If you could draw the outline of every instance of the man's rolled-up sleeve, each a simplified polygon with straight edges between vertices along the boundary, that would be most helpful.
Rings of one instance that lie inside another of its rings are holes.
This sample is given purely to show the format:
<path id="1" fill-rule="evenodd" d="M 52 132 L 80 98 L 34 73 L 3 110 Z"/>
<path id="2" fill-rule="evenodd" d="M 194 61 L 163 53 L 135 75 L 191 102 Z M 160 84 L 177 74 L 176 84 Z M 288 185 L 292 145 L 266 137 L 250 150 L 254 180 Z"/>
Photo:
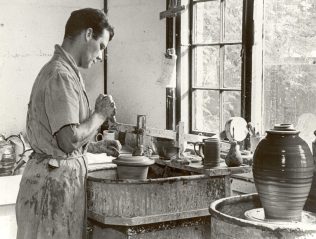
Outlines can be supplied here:
<path id="1" fill-rule="evenodd" d="M 79 90 L 75 80 L 72 76 L 66 73 L 57 73 L 56 77 L 50 79 L 45 90 L 45 106 L 46 112 L 51 129 L 52 135 L 56 133 L 63 127 L 67 125 L 75 124 L 79 124 Z"/>

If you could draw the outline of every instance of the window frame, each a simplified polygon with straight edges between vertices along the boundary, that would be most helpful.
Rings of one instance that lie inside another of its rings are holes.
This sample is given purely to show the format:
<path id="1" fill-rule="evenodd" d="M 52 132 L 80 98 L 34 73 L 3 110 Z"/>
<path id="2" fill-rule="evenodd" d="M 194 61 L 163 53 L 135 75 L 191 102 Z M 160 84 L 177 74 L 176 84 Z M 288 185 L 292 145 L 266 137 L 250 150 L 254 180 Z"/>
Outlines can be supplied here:
<path id="1" fill-rule="evenodd" d="M 189 52 L 188 61 L 188 87 L 181 90 L 183 83 L 184 76 L 181 80 L 181 57 L 177 57 L 177 81 L 176 96 L 177 100 L 176 111 L 176 124 L 182 120 L 188 123 L 187 129 L 189 133 L 207 135 L 210 133 L 193 130 L 193 103 L 192 99 L 193 91 L 201 89 L 204 90 L 213 90 L 212 88 L 200 87 L 193 87 L 193 48 L 199 46 L 204 45 L 208 46 L 215 45 L 222 47 L 226 45 L 241 45 L 241 89 L 230 87 L 223 87 L 223 76 L 220 76 L 221 86 L 217 89 L 221 94 L 226 91 L 241 91 L 241 117 L 245 118 L 247 122 L 251 122 L 251 94 L 252 56 L 253 34 L 253 0 L 243 0 L 242 29 L 242 42 L 229 42 L 222 41 L 223 37 L 223 31 L 222 33 L 223 25 L 221 28 L 221 35 L 220 42 L 208 44 L 193 44 L 193 38 L 192 34 L 193 28 L 193 8 L 194 2 L 204 2 L 215 1 L 213 0 L 187 0 L 188 5 L 188 14 L 176 17 L 175 22 L 176 51 L 178 56 L 183 54 L 183 47 Z M 184 17 L 188 17 L 189 36 L 184 36 L 183 35 L 181 29 L 186 28 L 180 20 Z M 223 114 L 220 115 L 220 133 L 224 127 L 222 124 Z M 188 107 L 188 113 L 186 114 L 181 113 L 181 105 L 183 112 L 183 107 Z M 187 102 L 183 101 L 183 97 L 186 91 L 188 94 Z M 188 43 L 184 43 L 181 39 L 188 37 Z M 224 54 L 221 54 L 223 65 L 224 63 Z M 225 14 L 222 6 L 221 8 L 221 14 Z M 220 0 L 221 4 L 224 4 L 224 0 Z M 224 24 L 224 23 L 221 15 L 221 23 Z M 220 106 L 221 108 L 223 104 L 221 99 Z"/>

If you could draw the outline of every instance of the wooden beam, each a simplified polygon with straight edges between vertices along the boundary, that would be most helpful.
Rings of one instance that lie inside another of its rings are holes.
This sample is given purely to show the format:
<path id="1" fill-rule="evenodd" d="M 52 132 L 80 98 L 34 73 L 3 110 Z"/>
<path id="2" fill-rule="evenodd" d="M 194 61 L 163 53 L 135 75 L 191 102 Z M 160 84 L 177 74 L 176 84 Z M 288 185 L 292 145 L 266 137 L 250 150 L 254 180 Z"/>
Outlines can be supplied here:
<path id="1" fill-rule="evenodd" d="M 165 19 L 163 18 L 168 18 L 175 17 L 180 14 L 181 14 L 182 11 L 186 9 L 185 5 L 181 5 L 181 6 L 176 7 L 168 9 L 168 10 L 161 12 L 160 13 L 160 20 Z"/>
<path id="2" fill-rule="evenodd" d="M 180 129 L 179 126 L 177 131 L 160 129 L 146 127 L 143 132 L 143 135 L 145 135 L 153 137 L 158 137 L 170 139 L 176 140 L 175 141 L 183 144 L 183 142 L 202 142 L 204 138 L 205 139 L 210 137 L 209 136 L 205 136 L 192 134 L 185 134 L 184 131 L 184 126 L 183 122 L 180 122 Z M 121 132 L 134 133 L 136 132 L 137 126 L 132 125 L 128 124 L 118 123 L 115 125 L 115 129 Z"/>

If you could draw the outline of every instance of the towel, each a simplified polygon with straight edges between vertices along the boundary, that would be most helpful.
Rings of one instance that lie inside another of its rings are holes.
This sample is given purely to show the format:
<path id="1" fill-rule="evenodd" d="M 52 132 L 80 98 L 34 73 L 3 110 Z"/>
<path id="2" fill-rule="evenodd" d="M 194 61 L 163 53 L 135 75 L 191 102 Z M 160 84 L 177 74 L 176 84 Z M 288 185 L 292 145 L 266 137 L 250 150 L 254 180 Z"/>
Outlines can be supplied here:
<path id="1" fill-rule="evenodd" d="M 95 154 L 87 152 L 86 157 L 87 155 L 88 165 L 95 164 L 113 163 L 112 162 L 112 160 L 116 158 L 115 157 L 109 156 L 105 153 Z"/>

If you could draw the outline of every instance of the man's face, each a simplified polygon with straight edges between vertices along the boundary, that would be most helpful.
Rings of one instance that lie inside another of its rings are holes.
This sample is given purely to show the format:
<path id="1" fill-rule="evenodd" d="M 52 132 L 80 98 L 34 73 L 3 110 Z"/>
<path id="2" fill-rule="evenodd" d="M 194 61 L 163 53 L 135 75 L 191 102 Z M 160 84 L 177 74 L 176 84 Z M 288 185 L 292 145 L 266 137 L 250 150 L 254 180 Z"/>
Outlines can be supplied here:
<path id="1" fill-rule="evenodd" d="M 110 34 L 108 30 L 104 29 L 101 35 L 96 39 L 93 38 L 91 33 L 88 32 L 86 38 L 87 36 L 87 43 L 84 51 L 81 58 L 81 62 L 80 67 L 85 68 L 90 68 L 92 64 L 102 60 L 102 54 L 104 50 L 107 46 L 109 41 Z"/>

